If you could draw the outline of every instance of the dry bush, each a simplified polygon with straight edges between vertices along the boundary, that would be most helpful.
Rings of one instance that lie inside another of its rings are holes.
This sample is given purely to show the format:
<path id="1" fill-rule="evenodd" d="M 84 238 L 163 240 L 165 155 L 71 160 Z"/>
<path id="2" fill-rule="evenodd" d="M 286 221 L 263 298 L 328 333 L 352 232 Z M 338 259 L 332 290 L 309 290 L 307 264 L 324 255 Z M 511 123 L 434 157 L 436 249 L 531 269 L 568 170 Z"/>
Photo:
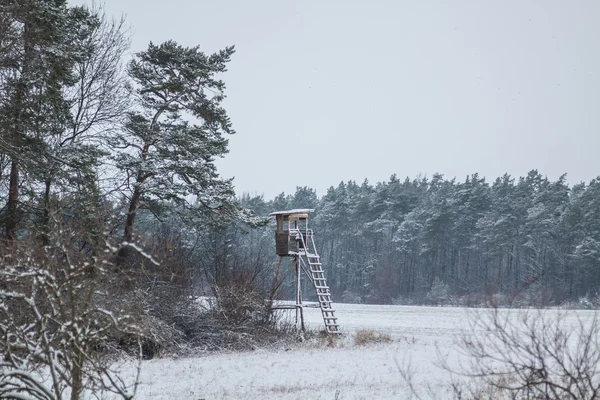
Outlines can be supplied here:
<path id="1" fill-rule="evenodd" d="M 293 326 L 280 318 L 279 314 L 273 313 L 265 299 L 265 291 L 251 279 L 251 275 L 241 272 L 223 280 L 220 285 L 214 285 L 213 290 L 215 296 L 208 306 L 193 296 L 189 280 L 179 279 L 180 274 L 168 273 L 178 268 L 176 259 L 170 259 L 157 266 L 150 265 L 136 269 L 145 271 L 127 284 L 128 288 L 119 299 L 123 307 L 133 308 L 132 312 L 139 316 L 138 324 L 142 330 L 144 355 L 146 359 L 169 354 L 188 355 L 206 351 L 237 350 L 251 350 L 284 342 L 288 342 L 295 331 Z M 122 343 L 127 349 L 132 349 L 135 343 L 125 339 Z"/>
<path id="2" fill-rule="evenodd" d="M 97 394 L 110 392 L 127 399 L 133 396 L 136 386 L 135 382 L 128 383 L 120 379 L 119 375 L 110 369 L 115 349 L 111 344 L 117 336 L 138 337 L 138 328 L 132 315 L 111 307 L 115 287 L 111 270 L 112 251 L 82 252 L 76 235 L 59 227 L 52 235 L 49 245 L 39 249 L 34 242 L 24 241 L 7 246 L 0 258 L 0 398 L 62 399 L 68 395 L 72 400 L 79 399 L 86 390 Z"/>
<path id="3" fill-rule="evenodd" d="M 237 326 L 252 325 L 260 324 L 268 321 L 271 314 L 271 309 L 266 301 L 267 295 L 266 291 L 255 282 L 251 274 L 245 271 L 241 271 L 234 274 L 230 274 L 227 279 L 222 279 L 220 283 L 214 285 L 213 290 L 216 300 L 214 311 L 220 314 L 225 323 Z"/>
<path id="4" fill-rule="evenodd" d="M 390 335 L 386 333 L 383 333 L 372 330 L 358 330 L 354 336 L 354 341 L 355 345 L 359 346 L 363 346 L 372 344 L 389 343 L 393 341 Z"/>
<path id="5" fill-rule="evenodd" d="M 343 335 L 339 334 L 331 334 L 324 330 L 307 330 L 302 333 L 302 339 L 311 341 L 316 344 L 320 347 L 324 346 L 334 348 L 339 348 L 344 346 Z"/>
<path id="6" fill-rule="evenodd" d="M 600 395 L 600 327 L 596 313 L 579 314 L 554 310 L 513 310 L 494 308 L 478 312 L 471 312 L 468 319 L 469 325 L 463 334 L 458 337 L 456 345 L 462 357 L 457 365 L 440 355 L 439 367 L 452 375 L 451 396 L 456 399 L 486 399 L 585 400 L 598 399 Z M 439 398 L 439 394 L 428 388 L 418 388 L 414 386 L 413 372 L 409 366 L 399 368 L 402 377 L 409 386 L 414 397 L 422 400 L 424 392 L 428 398 Z"/>
<path id="7" fill-rule="evenodd" d="M 478 381 L 478 388 L 493 388 L 508 398 L 525 399 L 596 399 L 600 394 L 600 331 L 596 314 L 586 319 L 569 313 L 537 310 L 529 312 L 501 310 L 495 308 L 486 313 L 475 313 L 471 318 L 470 332 L 461 336 L 458 343 L 461 350 L 468 358 L 468 364 L 462 366 L 458 372 L 463 375 L 474 378 Z M 452 370 L 446 363 L 445 368 Z"/>

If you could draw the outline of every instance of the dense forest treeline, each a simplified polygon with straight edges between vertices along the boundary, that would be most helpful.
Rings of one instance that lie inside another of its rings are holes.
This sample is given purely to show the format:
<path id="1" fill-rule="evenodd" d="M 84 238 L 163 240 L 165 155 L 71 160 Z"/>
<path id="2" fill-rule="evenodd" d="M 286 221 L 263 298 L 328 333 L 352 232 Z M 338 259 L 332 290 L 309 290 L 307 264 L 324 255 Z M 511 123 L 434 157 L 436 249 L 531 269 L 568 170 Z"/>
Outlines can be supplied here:
<path id="1" fill-rule="evenodd" d="M 431 177 L 399 180 L 395 174 L 387 181 L 372 185 L 365 181 L 361 185 L 349 180 L 331 188 L 319 199 L 314 189 L 299 186 L 294 194 L 281 194 L 266 202 L 262 197 L 243 196 L 242 203 L 262 216 L 273 210 L 296 208 L 316 208 L 310 222 L 315 231 L 318 248 L 334 294 L 341 300 L 382 303 L 401 302 L 457 302 L 475 305 L 487 299 L 509 304 L 557 304 L 583 298 L 593 299 L 600 289 L 600 184 L 598 180 L 569 186 L 564 175 L 553 182 L 535 170 L 518 179 L 505 174 L 490 183 L 476 173 L 462 181 L 444 179 L 439 173 Z"/>

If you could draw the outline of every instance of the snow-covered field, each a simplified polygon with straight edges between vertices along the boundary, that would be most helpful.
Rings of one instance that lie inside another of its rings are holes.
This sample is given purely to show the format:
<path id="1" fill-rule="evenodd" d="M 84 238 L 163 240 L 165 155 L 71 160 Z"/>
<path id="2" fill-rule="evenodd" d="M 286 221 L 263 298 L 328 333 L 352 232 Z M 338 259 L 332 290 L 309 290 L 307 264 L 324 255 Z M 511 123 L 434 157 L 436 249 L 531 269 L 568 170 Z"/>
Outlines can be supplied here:
<path id="1" fill-rule="evenodd" d="M 325 342 L 291 343 L 289 347 L 270 350 L 257 350 L 252 352 L 215 354 L 195 358 L 175 359 L 157 359 L 143 362 L 139 386 L 136 398 L 143 399 L 325 399 L 410 399 L 410 391 L 400 374 L 400 369 L 410 363 L 417 385 L 430 385 L 439 399 L 450 398 L 448 384 L 450 375 L 436 366 L 439 349 L 451 362 L 459 357 L 454 339 L 468 319 L 468 311 L 458 308 L 336 304 L 337 315 L 344 334 L 340 344 L 334 348 L 327 347 Z M 394 339 L 391 343 L 357 346 L 353 340 L 354 333 L 361 329 L 376 330 L 390 335 Z M 322 323 L 320 310 L 308 308 L 304 312 L 309 327 L 321 329 Z M 126 374 L 131 380 L 136 372 L 133 366 L 126 366 Z M 587 313 L 579 311 L 572 314 L 574 319 Z"/>

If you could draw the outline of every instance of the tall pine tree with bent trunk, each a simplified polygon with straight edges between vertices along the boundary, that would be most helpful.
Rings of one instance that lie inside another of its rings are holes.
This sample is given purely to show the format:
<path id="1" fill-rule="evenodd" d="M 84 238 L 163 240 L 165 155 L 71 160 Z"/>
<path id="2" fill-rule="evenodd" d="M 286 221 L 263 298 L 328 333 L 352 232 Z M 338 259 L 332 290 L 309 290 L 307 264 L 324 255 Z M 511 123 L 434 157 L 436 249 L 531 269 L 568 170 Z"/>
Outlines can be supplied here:
<path id="1" fill-rule="evenodd" d="M 128 190 L 129 207 L 126 217 L 123 241 L 129 243 L 133 241 L 134 223 L 139 210 L 157 203 L 173 205 L 173 209 L 188 215 L 209 211 L 218 211 L 222 213 L 237 209 L 231 180 L 219 179 L 214 162 L 215 158 L 223 156 L 227 151 L 228 141 L 223 134 L 234 134 L 230 120 L 221 104 L 224 99 L 225 84 L 214 76 L 227 70 L 226 66 L 234 52 L 234 47 L 229 47 L 207 57 L 198 47 L 185 48 L 172 41 L 168 41 L 158 46 L 151 43 L 146 51 L 138 53 L 129 66 L 128 72 L 133 82 L 133 89 L 137 103 L 134 111 L 129 113 L 123 134 L 119 136 L 115 145 L 122 149 L 116 160 L 120 170 L 126 174 L 126 186 Z"/>

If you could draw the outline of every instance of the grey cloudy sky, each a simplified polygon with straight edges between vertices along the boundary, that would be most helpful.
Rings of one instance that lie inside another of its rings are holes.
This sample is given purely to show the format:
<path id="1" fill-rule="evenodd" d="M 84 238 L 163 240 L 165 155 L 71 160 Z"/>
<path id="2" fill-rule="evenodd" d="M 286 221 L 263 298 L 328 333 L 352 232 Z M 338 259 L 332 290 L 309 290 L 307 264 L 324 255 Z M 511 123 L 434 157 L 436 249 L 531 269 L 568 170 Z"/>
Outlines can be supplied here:
<path id="1" fill-rule="evenodd" d="M 294 1 L 272 0 L 236 1 L 146 0 L 105 0 L 108 14 L 125 14 L 134 31 L 132 51 L 144 50 L 150 40 L 156 43 L 171 39 L 188 46 L 199 44 L 207 53 L 234 44 L 237 51 L 223 79 L 227 85 L 226 107 L 238 134 L 230 137 L 230 153 L 218 163 L 222 176 L 235 176 L 236 190 L 271 197 L 280 192 L 293 192 L 296 186 L 310 186 L 320 193 L 343 180 L 386 181 L 393 172 L 402 177 L 439 173 L 462 180 L 468 174 L 477 172 L 491 180 L 507 172 L 518 177 L 535 168 L 553 180 L 566 171 L 570 183 L 589 180 L 600 174 L 600 42 L 600 1 L 447 1 L 332 1 Z"/>

